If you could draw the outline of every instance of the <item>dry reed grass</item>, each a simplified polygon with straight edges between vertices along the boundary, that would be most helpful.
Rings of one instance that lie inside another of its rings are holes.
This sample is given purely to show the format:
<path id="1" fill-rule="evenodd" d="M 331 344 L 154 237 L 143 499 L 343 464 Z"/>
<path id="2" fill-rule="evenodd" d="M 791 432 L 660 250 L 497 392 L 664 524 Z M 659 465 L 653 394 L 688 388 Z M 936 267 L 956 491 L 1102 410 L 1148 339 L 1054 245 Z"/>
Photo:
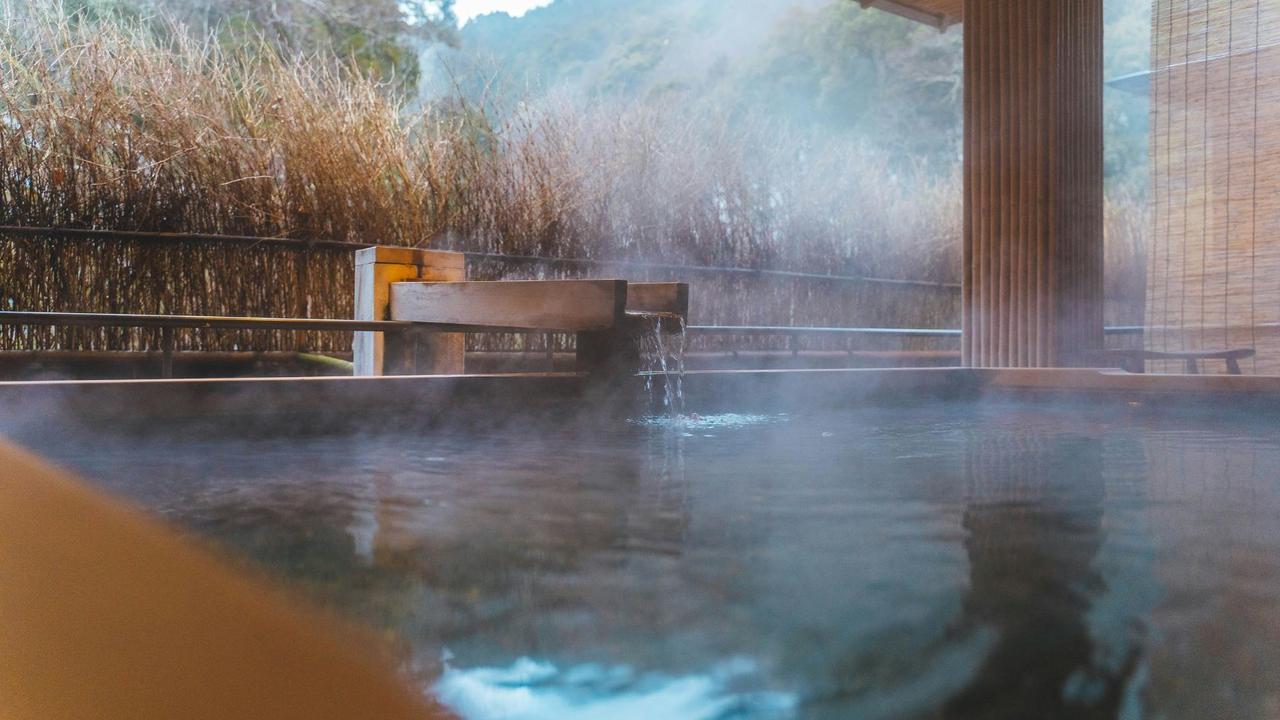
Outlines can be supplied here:
<path id="1" fill-rule="evenodd" d="M 161 37 L 143 26 L 81 22 L 32 6 L 5 5 L 0 62 L 0 178 L 0 223 L 296 237 L 423 245 L 449 234 L 469 249 L 548 255 L 675 257 L 699 262 L 941 277 L 953 263 L 946 255 L 956 239 L 935 237 L 955 208 L 953 189 L 914 173 L 896 173 L 858 144 L 788 137 L 774 128 L 738 125 L 657 105 L 587 110 L 555 104 L 522 111 L 499 125 L 473 106 L 449 100 L 409 113 L 390 89 L 319 59 L 283 58 L 264 45 L 225 50 L 176 30 Z"/>
<path id="2" fill-rule="evenodd" d="M 36 3 L 35 7 L 6 4 L 0 46 L 0 191 L 4 199 L 0 219 L 15 224 L 348 239 L 403 242 L 432 235 L 433 189 L 454 184 L 441 179 L 434 146 L 403 122 L 396 100 L 376 84 L 324 62 L 308 63 L 281 58 L 264 44 L 230 52 L 176 30 L 160 37 L 145 26 L 81 22 Z"/>

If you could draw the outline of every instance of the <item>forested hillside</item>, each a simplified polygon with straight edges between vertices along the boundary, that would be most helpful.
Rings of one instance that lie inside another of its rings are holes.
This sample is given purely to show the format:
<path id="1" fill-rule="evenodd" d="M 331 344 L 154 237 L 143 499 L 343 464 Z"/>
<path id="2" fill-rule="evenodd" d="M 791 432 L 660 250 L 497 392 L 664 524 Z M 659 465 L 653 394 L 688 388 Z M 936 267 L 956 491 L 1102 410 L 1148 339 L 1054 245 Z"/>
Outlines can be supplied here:
<path id="1" fill-rule="evenodd" d="M 462 29 L 458 52 L 446 54 L 450 62 L 465 62 L 474 92 L 477 78 L 488 84 L 496 74 L 502 92 L 536 96 L 553 91 L 586 100 L 661 101 L 712 106 L 723 116 L 765 118 L 829 133 L 861 135 L 886 149 L 949 164 L 957 156 L 961 88 L 959 31 L 943 34 L 880 12 L 865 12 L 856 3 L 825 0 L 767 0 L 745 4 L 708 0 L 659 0 L 649 3 L 623 3 L 594 0 L 559 0 L 516 19 L 499 13 L 476 19 Z"/>
<path id="2" fill-rule="evenodd" d="M 474 95 L 486 92 L 528 99 L 552 93 L 584 100 L 649 101 L 666 98 L 682 104 L 711 105 L 728 117 L 760 117 L 830 134 L 855 135 L 898 158 L 925 162 L 936 170 L 946 169 L 959 159 L 962 37 L 960 28 L 944 33 L 880 12 L 864 10 L 852 0 L 758 0 L 747 4 L 714 0 L 658 0 L 642 3 L 601 0 L 559 0 L 516 19 L 501 13 L 476 18 L 462 29 L 457 50 L 439 54 L 454 79 Z M 1139 180 L 1145 171 L 1146 106 L 1142 98 L 1108 90 L 1109 175 L 1114 179 Z M 1149 45 L 1149 3 L 1144 0 L 1107 0 L 1107 75 L 1111 77 L 1146 69 Z"/>

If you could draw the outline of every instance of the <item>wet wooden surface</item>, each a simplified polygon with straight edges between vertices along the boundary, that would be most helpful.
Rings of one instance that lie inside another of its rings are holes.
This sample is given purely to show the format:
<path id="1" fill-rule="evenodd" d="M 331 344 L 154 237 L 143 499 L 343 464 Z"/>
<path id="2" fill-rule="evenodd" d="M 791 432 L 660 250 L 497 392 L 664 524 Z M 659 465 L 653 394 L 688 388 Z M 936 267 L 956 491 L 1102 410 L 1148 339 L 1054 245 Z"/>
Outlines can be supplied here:
<path id="1" fill-rule="evenodd" d="M 153 519 L 113 501 L 19 448 L 0 442 L 0 670 L 0 716 L 10 720 L 127 720 L 264 718 L 309 720 L 363 718 L 403 719 L 444 717 L 424 701 L 422 693 L 397 677 L 389 659 L 376 656 L 373 636 L 344 626 L 321 613 L 302 607 L 279 591 L 242 575 Z"/>
<path id="2" fill-rule="evenodd" d="M 689 312 L 689 287 L 688 283 L 664 282 L 629 282 L 627 289 L 626 311 L 636 313 L 672 313 L 687 317 Z"/>
<path id="3" fill-rule="evenodd" d="M 553 281 L 511 281 L 435 282 L 431 283 L 399 282 L 391 285 L 391 319 L 478 326 L 518 330 L 577 332 L 609 329 L 618 325 L 625 312 L 627 282 L 620 280 L 559 280 Z"/>

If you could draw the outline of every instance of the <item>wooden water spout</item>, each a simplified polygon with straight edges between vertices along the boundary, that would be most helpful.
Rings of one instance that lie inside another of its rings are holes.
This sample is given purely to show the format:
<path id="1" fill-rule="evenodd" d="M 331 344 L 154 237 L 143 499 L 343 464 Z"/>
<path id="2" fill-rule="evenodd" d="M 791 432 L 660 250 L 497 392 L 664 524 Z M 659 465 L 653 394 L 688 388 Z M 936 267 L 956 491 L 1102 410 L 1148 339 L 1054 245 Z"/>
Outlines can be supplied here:
<path id="1" fill-rule="evenodd" d="M 627 283 L 622 280 L 552 280 L 548 281 L 479 281 L 435 283 L 411 282 L 393 283 L 391 291 L 391 319 L 417 322 L 454 324 L 513 331 L 579 332 L 608 329 L 617 325 L 626 311 Z"/>
<path id="2" fill-rule="evenodd" d="M 689 287 L 688 283 L 666 282 L 633 282 L 628 284 L 626 307 L 627 313 L 665 313 L 678 315 L 687 320 L 689 309 Z"/>
<path id="3" fill-rule="evenodd" d="M 665 315 L 687 318 L 690 292 L 685 283 L 631 283 L 616 279 L 562 280 L 462 281 L 462 254 L 374 247 L 362 253 L 357 269 L 357 319 L 388 320 L 412 323 L 409 329 L 381 339 L 365 339 L 354 346 L 357 375 L 402 374 L 461 374 L 465 369 L 464 333 L 574 333 L 578 347 L 578 370 L 595 374 L 635 373 L 639 367 L 637 328 L 645 322 L 642 316 Z"/>

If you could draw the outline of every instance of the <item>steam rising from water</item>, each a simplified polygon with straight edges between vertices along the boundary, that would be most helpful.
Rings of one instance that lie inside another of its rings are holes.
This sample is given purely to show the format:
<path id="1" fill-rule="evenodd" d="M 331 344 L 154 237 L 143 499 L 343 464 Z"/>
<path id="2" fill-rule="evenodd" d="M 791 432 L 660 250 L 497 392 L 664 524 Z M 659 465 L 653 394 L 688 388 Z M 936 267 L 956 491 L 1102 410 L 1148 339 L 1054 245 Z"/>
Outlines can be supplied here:
<path id="1" fill-rule="evenodd" d="M 587 664 L 561 669 L 551 663 L 523 657 L 508 667 L 460 669 L 448 668 L 432 690 L 439 700 L 466 720 L 581 720 L 601 718 L 612 720 L 648 720 L 654 718 L 686 718 L 692 720 L 711 720 L 734 716 L 792 718 L 798 701 L 794 694 L 781 692 L 737 692 L 732 689 L 734 681 L 754 675 L 757 666 L 750 659 L 736 658 L 719 664 L 703 673 L 677 677 L 654 674 L 638 675 L 632 668 Z"/>

